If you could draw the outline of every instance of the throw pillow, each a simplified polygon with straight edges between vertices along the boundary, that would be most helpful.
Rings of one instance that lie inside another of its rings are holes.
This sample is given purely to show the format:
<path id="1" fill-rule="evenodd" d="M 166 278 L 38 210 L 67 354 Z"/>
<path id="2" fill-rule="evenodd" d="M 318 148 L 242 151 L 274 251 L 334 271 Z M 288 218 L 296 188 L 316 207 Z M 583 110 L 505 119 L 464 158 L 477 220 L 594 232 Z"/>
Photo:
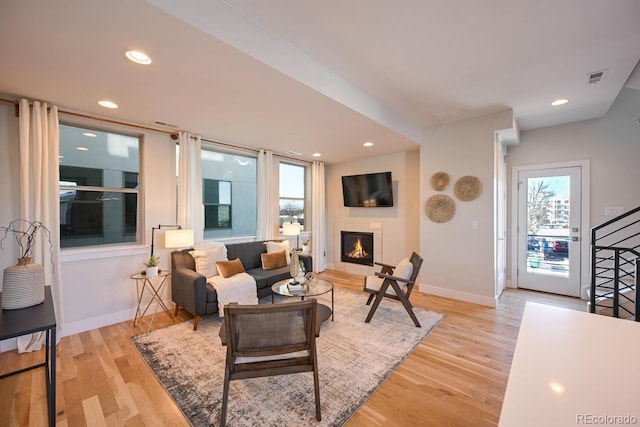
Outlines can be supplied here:
<path id="1" fill-rule="evenodd" d="M 217 245 L 215 246 L 211 246 L 203 249 L 195 250 L 189 252 L 193 257 L 195 261 L 196 271 L 208 278 L 218 274 L 216 263 L 218 261 L 227 261 L 227 255 L 226 246 L 222 245 Z"/>
<path id="2" fill-rule="evenodd" d="M 228 261 L 220 261 L 216 262 L 217 269 L 219 274 L 224 278 L 228 278 L 236 274 L 240 273 L 245 272 L 244 266 L 239 258 Z"/>
<path id="3" fill-rule="evenodd" d="M 267 253 L 271 253 L 278 252 L 284 250 L 286 251 L 286 255 L 287 265 L 289 265 L 291 261 L 290 260 L 289 243 L 288 239 L 283 241 L 269 241 L 265 242 Z"/>
<path id="4" fill-rule="evenodd" d="M 265 270 L 270 270 L 287 266 L 287 259 L 286 255 L 287 251 L 283 250 L 278 252 L 268 253 L 261 253 L 262 268 Z"/>
<path id="5" fill-rule="evenodd" d="M 413 272 L 413 265 L 408 258 L 403 258 L 397 265 L 394 270 L 393 276 L 395 276 L 406 280 L 410 279 Z"/>

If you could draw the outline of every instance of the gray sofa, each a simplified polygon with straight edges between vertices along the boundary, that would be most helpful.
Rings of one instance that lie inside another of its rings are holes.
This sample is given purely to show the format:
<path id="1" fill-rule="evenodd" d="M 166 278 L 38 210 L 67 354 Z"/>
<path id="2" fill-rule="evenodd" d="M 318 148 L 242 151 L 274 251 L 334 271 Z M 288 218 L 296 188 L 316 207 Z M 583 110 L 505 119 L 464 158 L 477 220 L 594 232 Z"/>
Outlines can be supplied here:
<path id="1" fill-rule="evenodd" d="M 218 304 L 216 291 L 211 285 L 207 284 L 205 276 L 197 272 L 195 268 L 195 260 L 188 252 L 194 249 L 179 250 L 171 253 L 171 264 L 172 272 L 171 281 L 172 287 L 171 292 L 175 307 L 174 313 L 177 314 L 179 307 L 183 308 L 195 316 L 193 330 L 197 329 L 200 316 L 218 313 Z M 245 269 L 256 281 L 258 299 L 271 294 L 271 286 L 278 281 L 290 278 L 289 266 L 271 270 L 262 270 L 261 254 L 266 252 L 265 240 L 257 242 L 236 243 L 226 245 L 227 251 L 227 257 L 230 261 L 239 257 Z M 300 254 L 300 260 L 303 261 L 307 272 L 312 271 L 312 260 L 311 256 Z"/>

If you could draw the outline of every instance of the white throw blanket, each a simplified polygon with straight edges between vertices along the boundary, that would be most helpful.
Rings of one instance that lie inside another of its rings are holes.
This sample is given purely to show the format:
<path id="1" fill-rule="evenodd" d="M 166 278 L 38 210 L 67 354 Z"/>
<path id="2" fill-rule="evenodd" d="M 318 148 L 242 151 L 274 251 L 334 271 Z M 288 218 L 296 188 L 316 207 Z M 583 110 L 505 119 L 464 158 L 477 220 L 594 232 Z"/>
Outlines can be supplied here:
<path id="1" fill-rule="evenodd" d="M 254 278 L 245 272 L 231 276 L 228 278 L 224 278 L 220 275 L 212 276 L 207 280 L 215 289 L 217 293 L 219 316 L 223 318 L 224 314 L 223 306 L 230 303 L 245 304 L 258 304 L 256 282 Z"/>

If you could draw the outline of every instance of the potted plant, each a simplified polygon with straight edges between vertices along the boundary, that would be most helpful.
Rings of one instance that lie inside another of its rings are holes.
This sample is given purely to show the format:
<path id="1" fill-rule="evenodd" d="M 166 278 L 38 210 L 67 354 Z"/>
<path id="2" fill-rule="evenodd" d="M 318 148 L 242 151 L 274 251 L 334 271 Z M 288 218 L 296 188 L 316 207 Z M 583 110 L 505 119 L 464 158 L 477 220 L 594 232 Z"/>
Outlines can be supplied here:
<path id="1" fill-rule="evenodd" d="M 304 253 L 308 253 L 311 251 L 310 244 L 310 237 L 306 237 L 302 239 L 302 252 Z"/>
<path id="2" fill-rule="evenodd" d="M 18 264 L 4 269 L 2 301 L 1 305 L 3 309 L 18 309 L 39 304 L 44 301 L 44 288 L 45 284 L 44 275 L 44 267 L 40 264 L 32 263 L 32 253 L 38 234 L 44 235 L 49 243 L 49 250 L 53 258 L 52 245 L 50 231 L 39 221 L 29 221 L 19 219 L 12 221 L 5 227 L 0 227 L 4 234 L 0 240 L 0 249 L 4 249 L 2 245 L 7 237 L 12 234 L 19 248 Z"/>
<path id="3" fill-rule="evenodd" d="M 149 277 L 154 277 L 158 275 L 158 265 L 160 258 L 160 257 L 155 255 L 151 255 L 149 259 L 145 262 L 143 264 L 147 267 L 146 270 L 146 276 Z"/>

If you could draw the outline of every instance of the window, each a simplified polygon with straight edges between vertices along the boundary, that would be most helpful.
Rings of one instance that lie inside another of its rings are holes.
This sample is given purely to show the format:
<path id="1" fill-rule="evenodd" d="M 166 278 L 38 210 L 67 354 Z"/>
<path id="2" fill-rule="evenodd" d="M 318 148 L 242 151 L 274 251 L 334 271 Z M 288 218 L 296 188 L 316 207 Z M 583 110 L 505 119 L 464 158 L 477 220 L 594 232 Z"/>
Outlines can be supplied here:
<path id="1" fill-rule="evenodd" d="M 256 235 L 257 219 L 257 161 L 255 157 L 249 157 L 231 152 L 219 151 L 203 145 L 201 153 L 201 164 L 203 188 L 204 220 L 205 227 L 204 234 L 205 239 Z"/>
<path id="2" fill-rule="evenodd" d="M 284 222 L 299 222 L 303 230 L 305 229 L 304 225 L 305 221 L 305 177 L 306 167 L 299 165 L 280 162 L 279 167 L 279 226 L 281 229 Z"/>
<path id="3" fill-rule="evenodd" d="M 203 198 L 205 222 L 205 230 L 216 229 L 232 229 L 231 202 L 231 182 L 219 180 L 203 179 Z"/>
<path id="4" fill-rule="evenodd" d="M 60 230 L 61 248 L 133 242 L 138 240 L 137 219 L 139 215 L 139 159 L 140 139 L 136 137 L 60 124 L 60 157 L 59 164 L 60 190 Z"/>

